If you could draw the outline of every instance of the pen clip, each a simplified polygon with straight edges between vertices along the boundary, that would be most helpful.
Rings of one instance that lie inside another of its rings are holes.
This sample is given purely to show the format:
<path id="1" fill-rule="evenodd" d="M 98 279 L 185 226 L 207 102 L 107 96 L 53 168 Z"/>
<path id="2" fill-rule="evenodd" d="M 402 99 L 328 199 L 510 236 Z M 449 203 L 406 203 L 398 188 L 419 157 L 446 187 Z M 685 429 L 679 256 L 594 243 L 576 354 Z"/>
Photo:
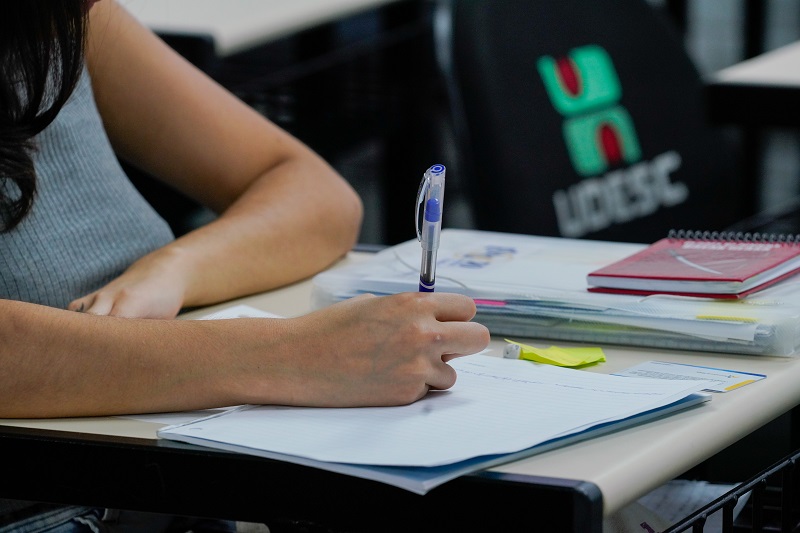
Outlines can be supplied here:
<path id="1" fill-rule="evenodd" d="M 430 185 L 430 179 L 427 173 L 425 173 L 420 183 L 417 195 L 417 201 L 415 211 L 415 226 L 418 241 L 421 241 L 421 228 L 420 207 L 424 204 L 426 195 Z"/>

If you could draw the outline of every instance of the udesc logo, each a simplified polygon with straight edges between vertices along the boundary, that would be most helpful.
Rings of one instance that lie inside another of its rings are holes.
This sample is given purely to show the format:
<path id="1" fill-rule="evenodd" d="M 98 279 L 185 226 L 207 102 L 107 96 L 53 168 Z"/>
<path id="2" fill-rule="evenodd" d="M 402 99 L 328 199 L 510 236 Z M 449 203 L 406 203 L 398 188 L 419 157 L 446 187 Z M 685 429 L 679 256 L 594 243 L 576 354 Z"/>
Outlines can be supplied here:
<path id="1" fill-rule="evenodd" d="M 652 214 L 660 208 L 674 206 L 687 200 L 689 192 L 684 182 L 671 182 L 671 175 L 681 167 L 681 155 L 674 151 L 668 151 L 644 162 L 631 114 L 619 103 L 622 93 L 621 84 L 609 54 L 601 46 L 589 45 L 571 50 L 568 56 L 559 58 L 544 56 L 538 60 L 537 67 L 553 106 L 563 118 L 563 135 L 573 168 L 583 178 L 579 182 L 554 193 L 552 198 L 561 235 L 567 237 L 576 237 Z"/>

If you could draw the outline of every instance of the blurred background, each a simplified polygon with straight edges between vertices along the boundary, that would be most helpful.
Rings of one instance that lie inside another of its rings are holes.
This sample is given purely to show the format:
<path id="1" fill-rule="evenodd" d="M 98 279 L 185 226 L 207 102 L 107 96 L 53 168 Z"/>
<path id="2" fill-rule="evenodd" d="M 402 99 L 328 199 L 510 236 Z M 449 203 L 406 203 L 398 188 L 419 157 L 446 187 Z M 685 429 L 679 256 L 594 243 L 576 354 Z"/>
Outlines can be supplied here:
<path id="1" fill-rule="evenodd" d="M 454 141 L 448 101 L 436 63 L 436 47 L 432 36 L 436 1 L 396 1 L 272 40 L 267 43 L 220 57 L 207 37 L 160 31 L 170 44 L 265 115 L 322 154 L 360 193 L 365 203 L 365 220 L 360 240 L 364 244 L 387 245 L 414 237 L 413 206 L 417 185 L 424 170 L 434 162 L 448 165 L 446 227 L 474 227 L 471 207 L 460 186 L 460 157 Z M 699 72 L 704 76 L 800 39 L 800 3 L 792 0 L 646 0 L 674 24 Z M 756 211 L 773 208 L 800 193 L 800 130 L 790 127 L 745 127 L 726 125 L 752 155 L 748 172 L 757 177 Z M 180 234 L 209 219 L 209 213 L 135 175 L 137 184 Z M 148 0 L 126 0 L 135 15 L 138 2 L 151 10 L 162 3 Z"/>

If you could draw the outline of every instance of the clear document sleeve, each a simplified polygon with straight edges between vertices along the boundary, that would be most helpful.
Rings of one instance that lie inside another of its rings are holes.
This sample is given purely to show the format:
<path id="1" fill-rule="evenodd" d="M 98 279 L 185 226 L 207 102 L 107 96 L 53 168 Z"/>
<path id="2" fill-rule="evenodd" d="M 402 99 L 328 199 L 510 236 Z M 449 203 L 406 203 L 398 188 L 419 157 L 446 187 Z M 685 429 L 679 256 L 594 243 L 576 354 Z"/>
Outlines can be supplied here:
<path id="1" fill-rule="evenodd" d="M 800 276 L 793 276 L 765 290 L 736 301 L 663 295 L 640 296 L 588 292 L 586 279 L 588 273 L 642 249 L 647 245 L 532 236 L 468 230 L 447 229 L 442 232 L 437 270 L 436 291 L 464 293 L 475 299 L 478 307 L 477 320 L 485 325 L 496 335 L 518 336 L 691 350 L 783 356 L 794 356 L 800 349 Z M 332 269 L 316 276 L 313 281 L 312 305 L 317 308 L 364 293 L 381 295 L 417 290 L 420 255 L 420 244 L 413 240 L 383 250 L 368 260 Z"/>

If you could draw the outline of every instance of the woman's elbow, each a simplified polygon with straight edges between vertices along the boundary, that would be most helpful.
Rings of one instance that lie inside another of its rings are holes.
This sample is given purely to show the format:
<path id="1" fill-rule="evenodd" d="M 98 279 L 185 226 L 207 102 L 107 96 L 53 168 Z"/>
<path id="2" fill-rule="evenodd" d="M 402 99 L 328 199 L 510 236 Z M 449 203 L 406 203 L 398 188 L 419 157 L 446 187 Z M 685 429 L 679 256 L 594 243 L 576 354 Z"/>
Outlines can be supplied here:
<path id="1" fill-rule="evenodd" d="M 350 185 L 345 182 L 344 187 L 339 196 L 335 209 L 338 220 L 338 232 L 341 238 L 337 239 L 341 244 L 343 253 L 351 249 L 357 243 L 361 230 L 364 213 L 364 208 L 363 203 L 359 195 Z"/>

